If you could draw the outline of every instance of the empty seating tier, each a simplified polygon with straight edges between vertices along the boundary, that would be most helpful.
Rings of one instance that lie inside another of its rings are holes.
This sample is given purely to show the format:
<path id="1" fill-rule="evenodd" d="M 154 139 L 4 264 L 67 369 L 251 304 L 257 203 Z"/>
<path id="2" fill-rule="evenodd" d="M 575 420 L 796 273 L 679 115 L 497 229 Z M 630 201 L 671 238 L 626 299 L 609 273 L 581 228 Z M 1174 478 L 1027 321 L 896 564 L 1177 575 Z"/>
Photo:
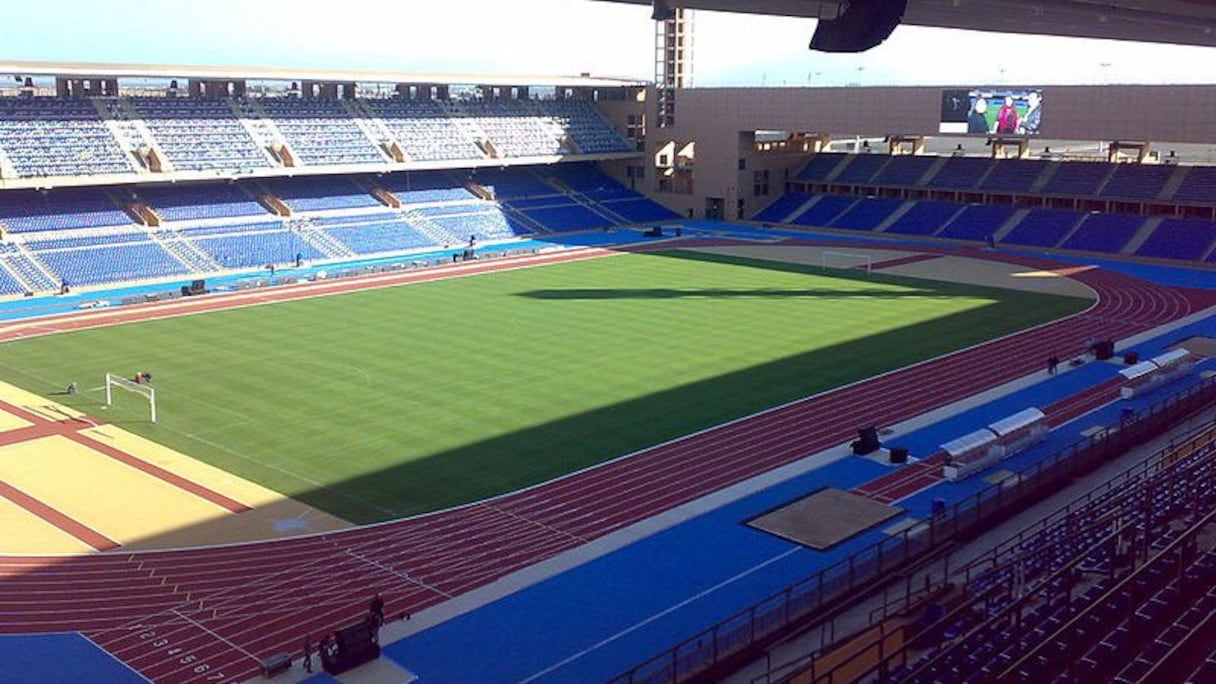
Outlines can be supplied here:
<path id="1" fill-rule="evenodd" d="M 483 153 L 440 103 L 431 101 L 412 101 L 400 99 L 370 99 L 362 101 L 381 119 L 400 144 L 404 153 L 409 159 L 417 161 L 473 160 L 484 158 Z"/>
<path id="2" fill-rule="evenodd" d="M 376 178 L 376 183 L 391 193 L 404 204 L 417 204 L 458 201 L 472 201 L 478 199 L 463 184 L 452 175 L 445 172 L 433 172 L 415 173 L 406 172 L 381 175 Z"/>
<path id="3" fill-rule="evenodd" d="M 193 244 L 207 253 L 225 268 L 236 269 L 260 267 L 270 264 L 293 263 L 297 255 L 304 259 L 321 259 L 324 255 L 294 231 L 285 228 L 281 222 L 265 222 L 261 223 L 231 225 L 216 229 L 185 228 L 180 233 L 192 240 Z"/>
<path id="4" fill-rule="evenodd" d="M 132 199 L 148 205 L 164 220 L 181 221 L 266 215 L 267 210 L 236 184 L 223 184 L 209 183 L 198 185 L 182 185 L 141 187 L 134 191 Z"/>
<path id="5" fill-rule="evenodd" d="M 885 232 L 889 233 L 909 235 L 934 235 L 959 212 L 960 206 L 955 203 L 931 201 L 923 201 L 917 203 L 889 226 Z"/>
<path id="6" fill-rule="evenodd" d="M 1188 169 L 1184 178 L 1172 197 L 1173 201 L 1185 203 L 1199 203 L 1210 204 L 1216 201 L 1216 167 L 1206 166 L 1195 166 Z"/>
<path id="7" fill-rule="evenodd" d="M 946 238 L 968 240 L 984 240 L 995 233 L 1015 213 L 1016 208 L 1008 206 L 972 205 L 964 209 L 936 236 Z"/>
<path id="8" fill-rule="evenodd" d="M 1072 234 L 1059 246 L 1063 248 L 1108 253 L 1117 253 L 1126 245 L 1145 222 L 1145 218 L 1141 216 L 1121 214 L 1099 214 L 1095 213 L 1087 216 Z"/>
<path id="9" fill-rule="evenodd" d="M 401 217 L 376 217 L 362 217 L 354 221 L 338 221 L 334 219 L 320 219 L 316 225 L 324 230 L 326 234 L 342 243 L 358 255 L 431 248 L 437 247 L 433 240 L 420 232 L 406 219 Z"/>
<path id="10" fill-rule="evenodd" d="M 255 101 L 267 112 L 300 160 L 308 165 L 385 164 L 389 160 L 365 134 L 340 101 L 328 99 L 260 98 Z"/>
<path id="11" fill-rule="evenodd" d="M 529 169 L 523 168 L 510 168 L 508 169 L 485 169 L 476 171 L 473 175 L 473 180 L 482 186 L 492 191 L 496 198 L 514 198 L 518 197 L 559 194 L 558 190 L 544 182 Z"/>
<path id="12" fill-rule="evenodd" d="M 810 194 L 794 192 L 784 195 L 767 206 L 753 217 L 754 221 L 781 222 L 792 212 L 801 206 L 811 198 Z"/>
<path id="13" fill-rule="evenodd" d="M 918 184 L 921 179 L 940 158 L 931 156 L 903 156 L 894 158 L 872 179 L 876 185 L 891 186 L 913 186 Z"/>
<path id="14" fill-rule="evenodd" d="M 1031 211 L 1002 239 L 1003 243 L 1032 246 L 1055 247 L 1081 219 L 1082 215 L 1076 212 L 1064 210 L 1036 209 Z"/>
<path id="15" fill-rule="evenodd" d="M 295 211 L 316 211 L 383 206 L 369 191 L 357 185 L 358 180 L 343 176 L 303 176 L 292 178 L 275 178 L 264 181 L 265 187 Z"/>
<path id="16" fill-rule="evenodd" d="M 135 172 L 134 160 L 125 155 L 90 100 L 42 97 L 30 98 L 16 98 L 0 97 L 0 148 L 5 152 L 19 176 L 25 177 L 128 173 Z"/>
<path id="17" fill-rule="evenodd" d="M 132 223 L 132 219 L 100 190 L 63 188 L 44 192 L 40 191 L 22 190 L 0 192 L 0 223 L 13 233 L 111 226 L 118 226 Z"/>
<path id="18" fill-rule="evenodd" d="M 843 184 L 868 184 L 885 164 L 893 158 L 889 156 L 880 154 L 853 154 L 848 164 L 836 177 L 833 182 Z"/>
<path id="19" fill-rule="evenodd" d="M 1137 164 L 1120 164 L 1115 166 L 1114 171 L 1100 191 L 1100 196 L 1119 199 L 1155 200 L 1167 182 L 1178 168 L 1174 166 Z"/>
<path id="20" fill-rule="evenodd" d="M 1020 193 L 1029 192 L 1037 180 L 1047 167 L 1048 162 L 1036 160 L 1001 160 L 994 164 L 991 172 L 984 178 L 979 187 L 985 190 L 1004 192 L 1016 192 Z"/>
<path id="21" fill-rule="evenodd" d="M 821 152 L 814 155 L 806 165 L 796 175 L 795 180 L 818 182 L 824 183 L 828 181 L 832 173 L 847 155 L 838 153 Z"/>
<path id="22" fill-rule="evenodd" d="M 240 121 L 226 99 L 208 98 L 130 97 L 132 108 L 144 121 L 175 170 L 184 171 L 200 171 L 267 168 L 272 164 Z"/>
<path id="23" fill-rule="evenodd" d="M 903 204 L 903 200 L 884 198 L 863 198 L 852 207 L 837 217 L 832 223 L 832 227 L 860 230 L 873 230 Z"/>
<path id="24" fill-rule="evenodd" d="M 855 197 L 850 197 L 831 195 L 823 195 L 812 205 L 794 218 L 793 222 L 800 225 L 819 226 L 829 226 L 833 220 L 857 201 Z"/>
<path id="25" fill-rule="evenodd" d="M 1211 221 L 1194 219 L 1166 219 L 1160 223 L 1152 233 L 1136 251 L 1136 255 L 1174 259 L 1194 260 L 1203 258 L 1208 253 L 1216 239 L 1216 224 Z"/>
<path id="26" fill-rule="evenodd" d="M 974 189 L 991 169 L 994 162 L 990 158 L 972 157 L 952 157 L 947 159 L 940 169 L 926 183 L 927 187 L 950 189 Z"/>
<path id="27" fill-rule="evenodd" d="M 1055 171 L 1042 190 L 1043 194 L 1056 195 L 1079 196 L 1094 196 L 1112 170 L 1112 165 L 1098 162 L 1055 162 Z"/>

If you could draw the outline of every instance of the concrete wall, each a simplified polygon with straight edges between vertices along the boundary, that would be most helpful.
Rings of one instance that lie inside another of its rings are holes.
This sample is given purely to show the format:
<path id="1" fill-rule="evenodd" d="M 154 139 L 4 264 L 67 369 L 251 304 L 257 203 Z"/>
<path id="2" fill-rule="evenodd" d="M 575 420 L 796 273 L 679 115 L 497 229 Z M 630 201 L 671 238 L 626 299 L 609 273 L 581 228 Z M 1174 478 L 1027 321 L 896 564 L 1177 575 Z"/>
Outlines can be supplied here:
<path id="1" fill-rule="evenodd" d="M 860 136 L 911 135 L 938 136 L 943 89 L 969 89 L 969 85 L 922 87 L 806 88 L 697 88 L 678 91 L 676 125 L 665 129 L 648 128 L 646 194 L 686 216 L 689 208 L 701 217 L 707 197 L 723 197 L 728 218 L 734 218 L 738 199 L 743 199 L 748 217 L 780 195 L 783 175 L 802 166 L 809 154 L 759 155 L 741 133 L 759 130 L 795 131 L 827 134 L 838 140 Z M 1216 85 L 1176 86 L 1047 86 L 1043 87 L 1043 123 L 1039 139 L 1108 141 L 1113 140 L 1208 144 L 1216 143 Z M 653 173 L 654 146 L 669 140 L 696 141 L 695 188 L 693 195 L 654 192 L 658 184 Z M 753 170 L 770 169 L 770 197 L 755 197 L 752 193 Z M 739 158 L 745 159 L 746 170 L 739 171 Z M 973 149 L 980 143 L 975 139 L 967 146 Z"/>

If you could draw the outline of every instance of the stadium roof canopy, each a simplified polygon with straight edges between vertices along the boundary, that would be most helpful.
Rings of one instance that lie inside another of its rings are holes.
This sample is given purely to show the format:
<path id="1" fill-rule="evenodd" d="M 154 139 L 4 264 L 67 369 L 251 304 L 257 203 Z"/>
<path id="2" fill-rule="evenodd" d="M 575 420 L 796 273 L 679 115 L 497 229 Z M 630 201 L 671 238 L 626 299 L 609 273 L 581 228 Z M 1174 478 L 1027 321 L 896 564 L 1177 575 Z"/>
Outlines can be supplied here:
<path id="1" fill-rule="evenodd" d="M 1020 33 L 1128 40 L 1216 47 L 1216 3 L 1211 0 L 908 0 L 902 23 L 906 24 L 1010 33 Z M 829 19 L 835 18 L 847 0 L 666 0 L 667 6 L 732 12 Z M 606 0 L 651 6 L 653 0 Z"/>
<path id="2" fill-rule="evenodd" d="M 215 80 L 252 80 L 427 84 L 557 87 L 583 87 L 600 88 L 644 85 L 643 81 L 631 79 L 525 74 L 513 75 L 396 72 L 389 71 L 241 66 L 195 66 L 68 62 L 0 61 L 0 74 L 73 78 L 137 78 Z"/>

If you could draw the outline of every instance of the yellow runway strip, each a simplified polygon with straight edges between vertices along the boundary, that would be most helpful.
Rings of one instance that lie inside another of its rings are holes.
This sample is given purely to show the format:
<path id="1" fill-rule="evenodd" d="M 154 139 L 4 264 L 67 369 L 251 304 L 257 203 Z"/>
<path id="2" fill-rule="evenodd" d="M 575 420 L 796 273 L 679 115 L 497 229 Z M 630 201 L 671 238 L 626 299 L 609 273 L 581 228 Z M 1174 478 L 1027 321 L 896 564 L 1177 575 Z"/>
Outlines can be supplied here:
<path id="1" fill-rule="evenodd" d="M 0 410 L 0 433 L 31 426 L 30 422 L 4 411 Z"/>
<path id="2" fill-rule="evenodd" d="M 20 408 L 24 409 L 52 421 L 56 421 L 68 418 L 78 418 L 86 415 L 76 410 L 6 383 L 0 383 L 0 399 Z"/>
<path id="3" fill-rule="evenodd" d="M 228 514 L 224 509 L 63 437 L 56 436 L 0 447 L 0 479 L 107 537 L 123 544 L 183 527 L 194 525 Z"/>
<path id="4" fill-rule="evenodd" d="M 4 541 L 0 545 L 4 553 L 25 554 L 87 553 L 94 551 L 92 547 L 21 507 L 0 496 L 0 528 L 3 532 Z"/>

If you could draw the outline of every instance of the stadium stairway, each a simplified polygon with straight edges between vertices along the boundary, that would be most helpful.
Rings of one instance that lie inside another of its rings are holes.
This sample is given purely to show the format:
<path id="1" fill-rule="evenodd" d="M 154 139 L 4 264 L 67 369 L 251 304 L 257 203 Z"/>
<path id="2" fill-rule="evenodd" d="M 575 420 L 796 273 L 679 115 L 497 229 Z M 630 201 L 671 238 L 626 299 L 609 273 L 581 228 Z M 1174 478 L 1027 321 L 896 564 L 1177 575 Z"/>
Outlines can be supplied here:
<path id="1" fill-rule="evenodd" d="M 545 234 L 551 234 L 555 232 L 550 228 L 529 216 L 524 212 L 507 205 L 499 204 L 500 208 L 505 216 L 526 226 L 534 233 Z"/>
<path id="2" fill-rule="evenodd" d="M 6 267 L 28 291 L 34 293 L 59 290 L 59 280 L 52 271 L 21 243 L 13 241 L 0 244 L 0 258 Z"/>
<path id="3" fill-rule="evenodd" d="M 287 141 L 284 135 L 267 113 L 253 98 L 228 98 L 227 103 L 240 123 L 261 150 L 265 159 L 274 167 L 278 167 L 294 165 L 294 160 L 299 158 Z M 292 164 L 285 163 L 292 159 Z"/>
<path id="4" fill-rule="evenodd" d="M 779 222 L 784 223 L 793 223 L 795 219 L 803 214 L 816 204 L 824 195 L 815 195 L 802 204 L 787 215 Z M 836 167 L 838 172 L 840 167 Z"/>
<path id="5" fill-rule="evenodd" d="M 1126 254 L 1135 254 L 1144 243 L 1153 234 L 1164 219 L 1161 217 L 1150 217 L 1145 222 L 1122 249 L 1119 253 Z"/>
<path id="6" fill-rule="evenodd" d="M 402 150 L 403 146 L 381 118 L 377 116 L 362 99 L 342 99 L 341 103 L 351 117 L 363 132 L 390 161 L 405 161 L 403 160 L 392 159 L 393 155 L 390 150 Z"/>
<path id="7" fill-rule="evenodd" d="M 905 201 L 880 223 L 876 225 L 872 232 L 877 233 L 885 232 L 888 227 L 892 225 L 911 209 L 916 203 L 913 201 Z"/>
<path id="8" fill-rule="evenodd" d="M 205 273 L 222 271 L 225 267 L 212 257 L 203 251 L 186 236 L 173 228 L 163 226 L 156 230 L 149 231 L 153 241 L 159 244 L 176 259 L 185 265 L 194 272 Z"/>
<path id="9" fill-rule="evenodd" d="M 311 245 L 327 257 L 332 258 L 344 258 L 357 256 L 356 252 L 321 228 L 310 223 L 303 223 L 294 228 L 302 240 Z"/>
<path id="10" fill-rule="evenodd" d="M 437 245 L 447 245 L 461 243 L 458 238 L 442 226 L 436 223 L 416 209 L 408 208 L 403 211 L 403 216 L 408 220 L 411 226 L 431 240 Z"/>
<path id="11" fill-rule="evenodd" d="M 1191 167 L 1183 166 L 1175 166 L 1174 171 L 1162 186 L 1156 198 L 1157 200 L 1164 201 L 1170 200 L 1185 181 L 1189 173 Z"/>
<path id="12" fill-rule="evenodd" d="M 3 149 L 0 149 L 0 176 L 7 178 L 14 178 L 18 176 L 18 173 L 13 165 L 11 160 Z"/>
<path id="13" fill-rule="evenodd" d="M 999 242 L 1013 230 L 1030 213 L 1030 209 L 1022 208 L 1014 212 L 1012 216 L 994 232 L 992 236 L 995 242 Z"/>
<path id="14" fill-rule="evenodd" d="M 1059 247 L 1067 242 L 1081 227 L 1084 223 L 1084 215 L 1078 217 L 1078 219 L 1074 225 L 1064 234 L 1054 247 Z"/>
<path id="15" fill-rule="evenodd" d="M 1050 183 L 1060 165 L 1048 162 L 1038 176 L 1031 184 L 1028 191 L 1033 194 L 1040 194 L 1045 186 Z"/>
<path id="16" fill-rule="evenodd" d="M 950 158 L 944 156 L 934 160 L 932 164 L 921 175 L 914 183 L 917 187 L 928 187 L 928 183 L 937 175 Z"/>

